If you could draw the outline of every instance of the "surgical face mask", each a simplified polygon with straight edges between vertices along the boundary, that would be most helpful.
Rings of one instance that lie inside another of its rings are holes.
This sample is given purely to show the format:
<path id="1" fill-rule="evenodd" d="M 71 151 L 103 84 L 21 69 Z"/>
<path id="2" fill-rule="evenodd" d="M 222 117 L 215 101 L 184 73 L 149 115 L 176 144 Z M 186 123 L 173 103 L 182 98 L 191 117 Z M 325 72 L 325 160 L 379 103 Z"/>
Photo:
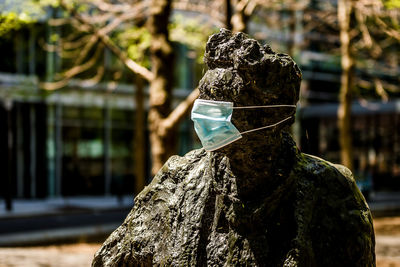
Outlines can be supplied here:
<path id="1" fill-rule="evenodd" d="M 234 107 L 232 102 L 216 101 L 200 99 L 195 100 L 191 115 L 191 119 L 193 120 L 195 130 L 202 144 L 206 151 L 214 151 L 242 138 L 242 135 L 251 132 L 274 127 L 290 119 L 292 115 L 276 123 L 262 127 L 241 132 L 234 126 L 231 120 L 233 109 L 243 109 L 266 108 L 270 108 L 289 107 L 296 108 L 296 105 L 279 105 L 257 106 Z"/>

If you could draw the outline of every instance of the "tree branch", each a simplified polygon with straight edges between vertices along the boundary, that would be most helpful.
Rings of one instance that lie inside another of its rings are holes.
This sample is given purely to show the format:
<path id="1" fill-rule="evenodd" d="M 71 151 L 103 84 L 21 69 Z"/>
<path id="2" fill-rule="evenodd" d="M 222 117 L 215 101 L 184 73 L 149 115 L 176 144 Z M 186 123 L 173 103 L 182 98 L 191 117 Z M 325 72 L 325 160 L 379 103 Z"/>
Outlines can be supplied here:
<path id="1" fill-rule="evenodd" d="M 126 12 L 126 11 L 137 7 L 133 7 L 129 4 L 112 4 L 105 2 L 101 0 L 94 0 L 90 1 L 82 1 L 88 4 L 92 4 L 96 5 L 97 8 L 102 11 L 116 13 L 121 13 Z M 142 2 L 135 4 L 138 5 L 142 3 Z"/>
<path id="2" fill-rule="evenodd" d="M 153 73 L 144 67 L 140 65 L 128 57 L 126 53 L 122 51 L 119 47 L 115 45 L 109 37 L 109 36 L 103 33 L 88 22 L 77 13 L 75 9 L 70 9 L 62 0 L 60 4 L 63 8 L 71 13 L 76 20 L 85 25 L 89 27 L 91 32 L 97 37 L 101 40 L 101 42 L 109 48 L 111 52 L 112 52 L 133 72 L 140 75 L 148 81 L 153 81 L 154 77 Z"/>
<path id="3" fill-rule="evenodd" d="M 213 20 L 215 25 L 219 27 L 225 26 L 224 25 L 225 13 L 218 7 L 223 5 L 218 1 L 214 1 L 211 3 L 211 7 L 205 3 L 201 2 L 192 3 L 194 2 L 184 1 L 173 1 L 173 8 L 176 10 L 190 11 L 202 14 L 209 14 L 210 16 Z"/>
<path id="4" fill-rule="evenodd" d="M 92 67 L 97 61 L 103 49 L 104 45 L 102 44 L 98 46 L 95 53 L 92 58 L 84 63 L 85 64 L 75 66 L 70 69 L 64 73 L 64 76 L 67 78 L 71 78 L 76 75 L 85 71 Z"/>
<path id="5" fill-rule="evenodd" d="M 378 24 L 383 27 L 383 32 L 384 32 L 389 36 L 399 41 L 400 41 L 400 33 L 398 31 L 391 29 L 390 28 L 383 20 L 377 17 L 375 18 Z"/>
<path id="6" fill-rule="evenodd" d="M 364 43 L 367 48 L 371 48 L 373 44 L 373 41 L 368 29 L 366 25 L 365 24 L 366 20 L 364 15 L 361 13 L 359 9 L 355 9 L 355 16 L 359 24 L 363 39 Z"/>
<path id="7" fill-rule="evenodd" d="M 168 131 L 173 128 L 177 126 L 181 120 L 185 117 L 192 107 L 195 100 L 198 96 L 199 92 L 198 88 L 196 88 L 187 96 L 185 100 L 184 100 L 170 113 L 168 117 L 164 119 L 162 123 L 163 131 Z"/>
<path id="8" fill-rule="evenodd" d="M 81 51 L 79 54 L 78 58 L 75 61 L 75 65 L 77 65 L 81 64 L 88 54 L 89 52 L 97 42 L 98 41 L 98 37 L 94 35 L 92 36 L 91 36 L 89 41 L 87 42 L 85 46 Z"/>
<path id="9" fill-rule="evenodd" d="M 141 18 L 144 16 L 142 12 L 142 10 L 136 10 L 136 9 L 132 12 L 127 12 L 113 19 L 114 20 L 103 28 L 99 30 L 100 33 L 105 35 L 106 34 L 107 34 L 117 27 L 123 22 L 129 20 L 137 18 Z"/>
<path id="10" fill-rule="evenodd" d="M 45 82 L 40 84 L 41 87 L 46 90 L 56 90 L 66 86 L 71 78 L 89 69 L 95 65 L 104 47 L 103 43 L 97 47 L 97 48 L 95 53 L 92 58 L 88 61 L 81 65 L 75 66 L 67 71 L 63 74 L 64 77 L 60 80 L 56 82 Z M 100 80 L 104 73 L 104 67 L 100 66 L 97 71 L 97 74 L 92 78 L 92 82 L 97 80 L 98 81 Z"/>
<path id="11" fill-rule="evenodd" d="M 62 42 L 62 46 L 63 50 L 77 50 L 77 49 L 81 50 L 82 47 L 90 41 L 91 37 L 92 36 L 86 35 L 84 36 L 83 36 L 77 40 L 73 41 L 68 41 Z"/>
<path id="12" fill-rule="evenodd" d="M 388 102 L 389 98 L 389 97 L 387 93 L 383 87 L 381 80 L 377 78 L 374 78 L 374 81 L 375 89 L 378 95 L 381 97 L 382 101 L 387 102 Z"/>
<path id="13" fill-rule="evenodd" d="M 136 11 L 134 12 L 130 12 L 122 15 L 113 20 L 113 21 L 103 28 L 99 30 L 99 34 L 106 36 L 109 33 L 120 25 L 123 21 L 131 19 L 138 15 Z M 91 35 L 89 40 L 85 42 L 86 44 L 83 50 L 79 52 L 79 56 L 75 64 L 79 65 L 86 57 L 91 48 L 94 46 L 98 39 L 98 36 L 95 35 Z M 80 43 L 77 41 L 73 41 L 75 42 L 70 42 L 69 45 L 71 47 L 73 43 L 77 42 Z M 89 25 L 91 23 L 86 20 Z M 85 20 L 84 16 L 81 18 Z"/>

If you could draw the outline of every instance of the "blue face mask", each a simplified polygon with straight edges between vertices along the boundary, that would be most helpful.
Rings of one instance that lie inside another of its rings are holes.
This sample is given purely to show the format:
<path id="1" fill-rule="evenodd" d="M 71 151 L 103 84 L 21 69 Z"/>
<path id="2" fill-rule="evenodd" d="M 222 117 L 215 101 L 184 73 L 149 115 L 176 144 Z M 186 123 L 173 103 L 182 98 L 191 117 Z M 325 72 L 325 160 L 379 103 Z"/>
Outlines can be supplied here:
<path id="1" fill-rule="evenodd" d="M 239 132 L 237 128 L 232 124 L 231 120 L 233 109 L 264 108 L 291 107 L 296 108 L 296 105 L 280 105 L 258 106 L 234 107 L 232 102 L 214 101 L 211 100 L 197 99 L 194 104 L 191 115 L 191 119 L 193 120 L 195 130 L 205 150 L 209 151 L 213 151 L 223 147 L 241 138 L 243 134 L 249 133 L 255 131 L 274 127 L 290 119 L 292 116 L 286 118 L 274 124 L 242 132 Z"/>

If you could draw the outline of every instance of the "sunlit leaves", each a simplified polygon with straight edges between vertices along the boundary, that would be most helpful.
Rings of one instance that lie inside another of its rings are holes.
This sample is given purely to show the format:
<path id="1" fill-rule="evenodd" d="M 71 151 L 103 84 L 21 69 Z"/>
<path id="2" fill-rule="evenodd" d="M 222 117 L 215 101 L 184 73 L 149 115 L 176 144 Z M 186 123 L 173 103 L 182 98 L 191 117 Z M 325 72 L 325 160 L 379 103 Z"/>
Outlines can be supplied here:
<path id="1" fill-rule="evenodd" d="M 45 14 L 44 10 L 37 4 L 31 1 L 17 0 L 4 0 L 0 5 L 0 37 L 7 37 L 8 33 L 14 30 L 18 30 L 22 27 L 29 24 L 41 19 L 44 18 Z"/>
<path id="2" fill-rule="evenodd" d="M 400 8 L 400 0 L 385 0 L 383 1 L 385 6 L 385 7 L 389 9 Z"/>
<path id="3" fill-rule="evenodd" d="M 208 37 L 213 33 L 218 31 L 218 29 L 210 25 L 205 22 L 206 18 L 204 17 L 198 17 L 192 18 L 178 14 L 173 16 L 171 23 L 170 22 L 169 26 L 170 37 L 171 41 L 177 42 L 187 46 L 196 54 L 196 59 L 201 65 L 202 63 L 205 46 L 204 45 L 207 41 Z"/>
<path id="4" fill-rule="evenodd" d="M 10 31 L 14 30 L 18 30 L 24 23 L 18 19 L 18 17 L 16 13 L 12 12 L 5 15 L 1 15 L 0 18 L 0 37 L 7 37 L 7 35 Z"/>
<path id="5" fill-rule="evenodd" d="M 129 57 L 136 62 L 146 67 L 150 67 L 150 61 L 148 56 L 148 50 L 150 46 L 151 40 L 151 36 L 147 28 L 143 27 L 132 26 L 123 30 L 121 28 L 118 34 L 116 34 L 115 41 L 120 46 L 127 51 Z"/>

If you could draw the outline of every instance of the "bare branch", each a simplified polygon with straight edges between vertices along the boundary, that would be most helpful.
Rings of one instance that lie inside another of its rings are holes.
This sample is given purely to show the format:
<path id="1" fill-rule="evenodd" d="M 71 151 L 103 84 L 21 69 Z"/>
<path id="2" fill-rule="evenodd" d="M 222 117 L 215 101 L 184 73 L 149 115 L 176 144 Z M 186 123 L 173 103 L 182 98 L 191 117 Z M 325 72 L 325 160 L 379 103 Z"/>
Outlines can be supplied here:
<path id="1" fill-rule="evenodd" d="M 38 42 L 40 46 L 44 51 L 49 52 L 57 52 L 59 51 L 59 47 L 58 46 L 54 44 L 50 44 L 46 42 L 43 38 L 40 38 Z"/>
<path id="2" fill-rule="evenodd" d="M 135 10 L 131 12 L 126 12 L 119 16 L 113 19 L 113 21 L 99 31 L 100 32 L 103 34 L 107 34 L 117 27 L 123 22 L 129 20 L 137 18 L 143 18 L 144 14 L 143 15 L 142 10 Z"/>
<path id="3" fill-rule="evenodd" d="M 87 26 L 89 25 L 86 25 L 78 23 L 79 22 L 75 20 L 71 20 L 71 25 L 76 29 L 81 32 L 90 32 L 90 27 Z"/>
<path id="4" fill-rule="evenodd" d="M 51 18 L 46 22 L 50 25 L 49 26 L 57 27 L 70 24 L 71 22 L 70 18 Z"/>
<path id="5" fill-rule="evenodd" d="M 83 14 L 81 15 L 82 17 L 83 18 L 91 24 L 103 24 L 112 19 L 114 19 L 115 15 L 116 14 L 110 13 L 102 13 L 97 15 L 89 14 Z"/>
<path id="6" fill-rule="evenodd" d="M 65 79 L 55 82 L 43 82 L 39 84 L 40 88 L 44 89 L 45 90 L 52 91 L 60 89 L 64 87 L 68 84 L 69 80 L 70 79 Z"/>
<path id="7" fill-rule="evenodd" d="M 64 76 L 68 79 L 73 77 L 74 76 L 87 70 L 93 66 L 94 66 L 98 59 L 100 55 L 103 50 L 104 46 L 103 44 L 100 44 L 97 48 L 95 53 L 92 58 L 83 64 L 81 65 L 75 66 L 64 73 Z"/>
<path id="8" fill-rule="evenodd" d="M 74 41 L 68 41 L 62 42 L 62 45 L 63 49 L 68 50 L 72 50 L 79 49 L 90 41 L 91 37 L 92 36 L 86 35 Z"/>
<path id="9" fill-rule="evenodd" d="M 90 35 L 90 40 L 87 42 L 85 46 L 80 53 L 78 58 L 75 60 L 75 64 L 77 65 L 81 64 L 88 54 L 89 52 L 97 42 L 98 41 L 98 37 L 96 35 L 92 35 L 91 37 Z"/>
<path id="10" fill-rule="evenodd" d="M 94 4 L 99 10 L 107 12 L 120 13 L 126 12 L 128 10 L 133 8 L 137 8 L 131 5 L 127 4 L 112 4 L 105 2 L 101 0 L 94 0 L 90 1 L 81 1 L 89 4 Z M 141 2 L 137 4 L 141 4 L 143 2 Z"/>
<path id="11" fill-rule="evenodd" d="M 120 10 L 119 14 L 114 13 L 112 6 L 121 6 L 118 4 L 110 4 L 103 2 L 95 5 L 95 7 L 101 11 L 105 11 L 97 15 L 89 14 L 81 14 L 80 16 L 89 23 L 93 25 L 94 24 L 99 24 L 105 23 L 108 21 L 118 19 L 122 21 L 126 21 L 127 20 L 136 18 L 140 19 L 146 16 L 146 9 L 148 8 L 148 4 L 146 1 L 142 1 L 135 4 L 127 5 L 122 5 L 124 9 Z M 101 9 L 105 6 L 102 4 L 106 4 L 110 9 Z M 97 3 L 102 1 L 96 1 Z"/>
<path id="12" fill-rule="evenodd" d="M 80 65 L 86 57 L 88 53 L 98 40 L 97 36 L 93 35 L 90 36 L 86 37 L 84 40 L 83 36 L 79 41 L 69 42 L 65 45 L 62 46 L 66 49 L 68 49 L 68 47 L 79 47 L 83 41 L 85 45 L 84 49 L 80 52 L 75 64 Z M 131 12 L 124 14 L 119 17 L 115 19 L 109 24 L 105 27 L 99 30 L 99 31 L 102 35 L 106 35 L 117 27 L 125 20 L 131 19 L 132 18 L 137 17 L 137 12 L 135 11 L 136 12 Z M 90 40 L 86 40 L 87 37 Z M 68 53 L 66 56 L 68 57 Z"/>
<path id="13" fill-rule="evenodd" d="M 376 20 L 378 24 L 382 27 L 381 29 L 389 36 L 399 41 L 400 41 L 400 32 L 399 32 L 395 30 L 390 28 L 383 20 L 378 17 L 375 17 Z"/>
<path id="14" fill-rule="evenodd" d="M 69 11 L 74 17 L 77 20 L 84 25 L 89 27 L 91 31 L 105 45 L 132 71 L 140 75 L 145 79 L 149 81 L 153 80 L 154 76 L 152 72 L 130 59 L 125 52 L 122 51 L 119 47 L 114 44 L 108 36 L 97 29 L 83 18 L 73 9 L 71 9 L 61 0 L 61 6 L 65 9 Z"/>
<path id="15" fill-rule="evenodd" d="M 209 14 L 212 19 L 214 20 L 214 24 L 219 27 L 225 26 L 224 25 L 225 15 L 224 11 L 218 6 L 222 6 L 223 5 L 216 6 L 216 3 L 217 5 L 219 1 L 212 1 L 211 6 L 206 3 L 207 2 L 200 1 L 195 3 L 187 1 L 174 1 L 173 4 L 173 8 L 176 10 L 190 11 L 202 14 Z"/>
<path id="16" fill-rule="evenodd" d="M 97 70 L 96 75 L 93 77 L 89 79 L 87 79 L 80 81 L 80 85 L 83 87 L 88 87 L 93 86 L 99 83 L 103 77 L 104 75 L 105 69 L 103 65 L 102 65 L 97 68 Z"/>
<path id="17" fill-rule="evenodd" d="M 250 2 L 250 0 L 239 0 L 236 4 L 234 13 L 232 16 L 231 21 L 232 27 L 232 31 L 237 32 L 245 32 L 246 30 L 246 21 L 247 21 L 249 17 L 245 12 L 245 10 Z"/>
<path id="18" fill-rule="evenodd" d="M 162 125 L 164 131 L 168 131 L 173 128 L 177 126 L 179 123 L 186 115 L 190 110 L 195 100 L 198 96 L 199 92 L 198 88 L 196 88 L 187 96 L 185 100 L 184 100 L 170 113 L 168 117 L 163 120 Z"/>
<path id="19" fill-rule="evenodd" d="M 56 82 L 43 82 L 39 84 L 40 88 L 41 88 L 45 90 L 52 91 L 60 89 L 64 87 L 69 83 L 70 79 L 71 78 L 65 78 L 61 80 Z M 93 78 L 80 81 L 79 84 L 80 86 L 85 87 L 92 86 L 96 84 L 100 81 L 104 74 L 104 66 L 99 66 L 96 74 Z"/>
<path id="20" fill-rule="evenodd" d="M 67 42 L 73 42 L 75 40 L 79 39 L 82 34 L 80 31 L 73 31 L 67 35 L 66 36 L 61 38 L 61 41 L 62 43 Z"/>
<path id="21" fill-rule="evenodd" d="M 76 50 L 72 50 L 70 51 L 66 50 L 62 50 L 61 53 L 60 57 L 63 59 L 75 59 L 80 56 L 80 52 L 77 48 Z"/>
<path id="22" fill-rule="evenodd" d="M 384 89 L 381 81 L 377 78 L 374 79 L 375 89 L 377 93 L 385 103 L 386 102 L 389 100 L 389 97 L 387 93 Z"/>
<path id="23" fill-rule="evenodd" d="M 383 3 L 381 0 L 359 0 L 357 1 L 353 1 L 352 3 L 354 6 L 354 8 L 363 14 L 367 16 L 370 16 L 381 15 L 384 11 L 385 13 Z"/>
<path id="24" fill-rule="evenodd" d="M 361 13 L 359 9 L 355 9 L 355 16 L 359 24 L 363 39 L 364 43 L 367 48 L 371 48 L 373 44 L 372 38 L 367 27 L 365 23 L 366 21 L 365 16 Z"/>
<path id="25" fill-rule="evenodd" d="M 287 10 L 289 11 L 304 10 L 308 5 L 309 7 L 309 0 L 299 0 L 301 1 L 295 0 L 290 1 L 272 0 L 267 1 L 263 0 L 255 0 L 251 1 L 256 3 L 256 4 L 265 8 L 277 11 Z"/>
<path id="26" fill-rule="evenodd" d="M 257 1 L 250 1 L 246 6 L 244 10 L 245 15 L 247 16 L 251 16 L 258 5 Z"/>

